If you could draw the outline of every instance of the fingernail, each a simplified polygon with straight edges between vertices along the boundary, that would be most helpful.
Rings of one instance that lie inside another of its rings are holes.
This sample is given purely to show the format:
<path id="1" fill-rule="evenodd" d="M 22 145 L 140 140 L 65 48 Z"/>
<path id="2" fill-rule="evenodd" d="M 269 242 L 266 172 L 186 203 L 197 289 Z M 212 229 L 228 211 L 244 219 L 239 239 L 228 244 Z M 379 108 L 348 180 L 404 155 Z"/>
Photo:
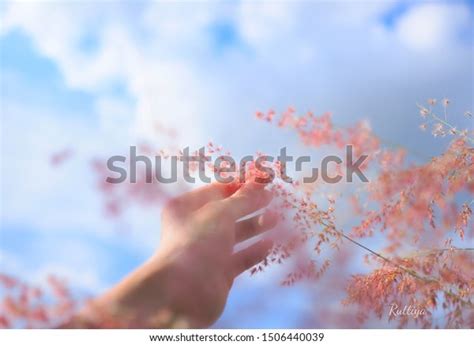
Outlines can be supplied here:
<path id="1" fill-rule="evenodd" d="M 230 195 L 234 193 L 241 188 L 243 184 L 237 181 L 234 181 L 226 185 L 226 190 L 227 194 L 225 195 Z"/>
<path id="2" fill-rule="evenodd" d="M 262 179 L 257 176 L 251 176 L 244 182 L 250 187 L 248 188 L 257 189 L 263 189 L 269 183 L 264 183 L 260 181 Z"/>

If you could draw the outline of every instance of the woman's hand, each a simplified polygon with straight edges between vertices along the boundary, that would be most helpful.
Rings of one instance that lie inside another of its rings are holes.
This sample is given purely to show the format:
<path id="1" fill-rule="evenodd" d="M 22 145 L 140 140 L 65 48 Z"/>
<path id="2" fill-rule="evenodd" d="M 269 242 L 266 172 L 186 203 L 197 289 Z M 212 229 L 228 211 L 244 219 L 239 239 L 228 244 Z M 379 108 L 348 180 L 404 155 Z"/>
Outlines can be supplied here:
<path id="1" fill-rule="evenodd" d="M 230 288 L 235 277 L 264 259 L 272 245 L 270 241 L 262 240 L 234 254 L 234 245 L 270 229 L 276 225 L 276 217 L 269 212 L 243 220 L 240 219 L 268 205 L 272 198 L 271 192 L 264 190 L 264 185 L 253 182 L 248 182 L 242 185 L 214 183 L 192 191 L 170 201 L 164 209 L 162 216 L 162 236 L 159 249 L 151 259 L 104 295 L 97 299 L 76 318 L 100 326 L 100 319 L 98 315 L 110 315 L 119 320 L 118 324 L 127 327 L 207 327 L 217 320 L 224 308 Z"/>

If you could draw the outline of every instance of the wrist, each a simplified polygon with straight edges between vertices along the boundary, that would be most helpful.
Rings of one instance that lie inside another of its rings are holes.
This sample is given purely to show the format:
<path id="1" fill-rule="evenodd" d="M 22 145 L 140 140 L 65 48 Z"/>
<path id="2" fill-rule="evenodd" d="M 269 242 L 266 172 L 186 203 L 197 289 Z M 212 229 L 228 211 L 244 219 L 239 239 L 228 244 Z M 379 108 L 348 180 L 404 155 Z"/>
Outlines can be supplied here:
<path id="1" fill-rule="evenodd" d="M 68 328 L 161 328 L 184 327 L 183 319 L 174 302 L 173 289 L 171 288 L 173 271 L 171 261 L 160 253 L 134 271 L 106 293 L 85 305 L 81 311 L 63 327 Z"/>

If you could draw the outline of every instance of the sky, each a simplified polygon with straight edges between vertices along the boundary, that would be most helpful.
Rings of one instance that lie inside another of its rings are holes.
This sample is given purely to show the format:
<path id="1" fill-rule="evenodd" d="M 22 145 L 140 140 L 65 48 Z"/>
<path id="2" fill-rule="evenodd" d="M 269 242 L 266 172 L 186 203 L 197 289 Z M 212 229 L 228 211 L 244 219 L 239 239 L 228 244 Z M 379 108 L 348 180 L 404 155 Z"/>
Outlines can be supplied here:
<path id="1" fill-rule="evenodd" d="M 283 111 L 290 105 L 301 111 L 332 112 L 336 123 L 343 125 L 366 119 L 377 134 L 391 143 L 428 157 L 440 152 L 446 142 L 434 143 L 431 137 L 420 132 L 416 104 L 431 97 L 451 99 L 450 119 L 461 128 L 474 126 L 462 113 L 473 108 L 473 25 L 474 5 L 472 1 L 303 1 L 153 2 L 111 2 L 90 1 L 84 2 L 0 2 L 1 221 L 0 244 L 0 269 L 39 283 L 46 273 L 56 273 L 67 278 L 74 287 L 93 295 L 105 290 L 148 257 L 159 243 L 159 211 L 154 208 L 131 208 L 120 225 L 104 216 L 102 200 L 96 189 L 96 180 L 89 163 L 91 158 L 119 154 L 130 146 L 145 140 L 154 144 L 199 147 L 211 140 L 223 145 L 237 155 L 251 154 L 258 150 L 276 153 L 284 144 L 297 152 L 303 150 L 292 133 L 278 130 L 255 120 L 255 111 L 272 109 Z M 312 289 L 302 285 L 290 289 L 273 288 L 271 292 L 278 303 L 264 302 L 259 296 L 277 283 L 271 273 L 250 279 L 247 274 L 238 279 L 223 315 L 215 326 L 256 327 L 299 327 L 311 314 L 305 299 L 313 298 Z M 59 167 L 50 165 L 51 154 L 72 147 L 75 156 Z M 178 135 L 173 139 L 155 130 L 156 125 L 175 129 Z M 324 321 L 318 319 L 313 326 L 324 325 Z M 234 318 L 247 312 L 251 317 Z"/>

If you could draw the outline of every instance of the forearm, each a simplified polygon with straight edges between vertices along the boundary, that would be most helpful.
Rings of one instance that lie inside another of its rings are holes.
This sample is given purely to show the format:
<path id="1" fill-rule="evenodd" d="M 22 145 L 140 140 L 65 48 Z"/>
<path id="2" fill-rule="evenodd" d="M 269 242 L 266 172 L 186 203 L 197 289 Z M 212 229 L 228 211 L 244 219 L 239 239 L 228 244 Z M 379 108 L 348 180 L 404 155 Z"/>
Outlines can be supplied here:
<path id="1" fill-rule="evenodd" d="M 177 296 L 174 295 L 177 289 L 173 288 L 177 268 L 164 256 L 159 255 L 153 258 L 138 268 L 107 292 L 86 304 L 71 320 L 64 324 L 61 328 L 161 328 L 182 327 L 187 325 L 186 316 L 175 301 Z"/>

